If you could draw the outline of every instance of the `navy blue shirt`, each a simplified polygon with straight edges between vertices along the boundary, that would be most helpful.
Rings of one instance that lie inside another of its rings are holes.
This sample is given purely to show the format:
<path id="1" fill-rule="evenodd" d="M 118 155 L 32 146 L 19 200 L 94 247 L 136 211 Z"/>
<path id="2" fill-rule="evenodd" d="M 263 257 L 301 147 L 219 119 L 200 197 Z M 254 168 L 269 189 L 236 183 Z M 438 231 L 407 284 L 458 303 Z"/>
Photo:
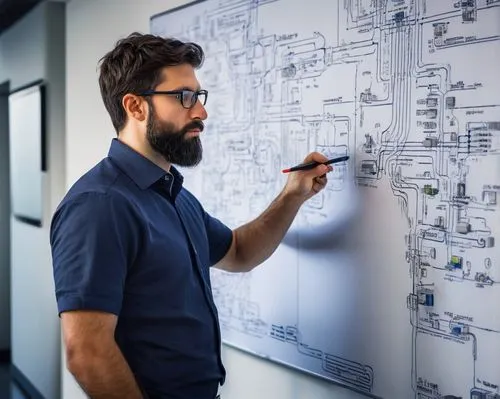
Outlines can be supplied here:
<path id="1" fill-rule="evenodd" d="M 115 138 L 107 157 L 75 183 L 57 209 L 51 224 L 51 241 L 56 295 L 59 312 L 85 309 L 107 312 L 118 316 L 115 339 L 142 389 L 152 398 L 212 399 L 225 376 L 220 354 L 221 339 L 217 314 L 211 291 L 209 268 L 226 254 L 232 242 L 232 231 L 218 220 L 207 214 L 195 197 L 182 186 L 183 178 L 174 167 L 169 174 Z"/>

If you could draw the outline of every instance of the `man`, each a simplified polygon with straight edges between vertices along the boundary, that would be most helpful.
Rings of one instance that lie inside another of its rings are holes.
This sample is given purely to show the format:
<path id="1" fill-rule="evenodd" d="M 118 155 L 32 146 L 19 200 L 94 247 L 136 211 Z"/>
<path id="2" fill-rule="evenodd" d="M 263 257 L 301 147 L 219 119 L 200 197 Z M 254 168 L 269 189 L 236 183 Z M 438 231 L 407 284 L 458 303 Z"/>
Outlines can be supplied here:
<path id="1" fill-rule="evenodd" d="M 203 62 L 203 50 L 196 44 L 135 33 L 120 41 L 101 61 L 99 82 L 103 99 L 118 136 L 112 141 L 108 156 L 75 183 L 57 209 L 51 224 L 51 242 L 57 303 L 62 325 L 68 368 L 90 398 L 144 398 L 214 399 L 226 375 L 220 356 L 221 340 L 216 308 L 213 301 L 208 268 L 212 266 L 231 272 L 246 272 L 265 261 L 280 243 L 302 203 L 324 188 L 329 167 L 321 165 L 312 170 L 290 174 L 283 191 L 262 215 L 251 222 L 232 231 L 221 222 L 206 213 L 197 199 L 182 186 L 183 178 L 173 165 L 194 166 L 202 159 L 202 149 L 199 136 L 204 130 L 206 91 L 201 89 L 194 72 Z M 324 162 L 326 157 L 313 152 L 304 160 Z"/>

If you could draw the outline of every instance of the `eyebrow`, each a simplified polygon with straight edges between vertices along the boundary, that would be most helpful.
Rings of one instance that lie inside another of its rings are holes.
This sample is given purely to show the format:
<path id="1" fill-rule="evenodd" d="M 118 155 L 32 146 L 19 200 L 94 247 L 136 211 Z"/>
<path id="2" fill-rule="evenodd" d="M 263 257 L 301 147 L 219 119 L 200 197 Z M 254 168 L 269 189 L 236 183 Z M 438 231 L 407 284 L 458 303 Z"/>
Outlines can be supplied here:
<path id="1" fill-rule="evenodd" d="M 172 90 L 174 91 L 188 90 L 196 92 L 201 90 L 201 87 L 199 86 L 196 87 L 198 88 L 193 89 L 193 87 L 186 86 L 182 86 L 174 89 Z"/>

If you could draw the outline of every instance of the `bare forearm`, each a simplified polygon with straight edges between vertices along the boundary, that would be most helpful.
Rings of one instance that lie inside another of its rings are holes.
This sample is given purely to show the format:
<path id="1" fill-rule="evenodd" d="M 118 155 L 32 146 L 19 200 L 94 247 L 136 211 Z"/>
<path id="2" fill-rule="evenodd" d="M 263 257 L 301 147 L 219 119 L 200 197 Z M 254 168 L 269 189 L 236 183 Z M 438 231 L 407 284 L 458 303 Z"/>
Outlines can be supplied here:
<path id="1" fill-rule="evenodd" d="M 143 397 L 134 376 L 121 352 L 116 344 L 114 344 L 104 351 L 88 351 L 81 351 L 77 354 L 73 354 L 68 362 L 68 368 L 87 395 L 93 399 L 111 399 L 115 398 L 138 399 L 142 399 Z"/>
<path id="2" fill-rule="evenodd" d="M 261 215 L 251 222 L 240 227 L 235 230 L 236 248 L 236 259 L 234 271 L 249 271 L 270 257 L 282 240 L 294 219 L 303 201 L 295 196 L 281 193 Z"/>

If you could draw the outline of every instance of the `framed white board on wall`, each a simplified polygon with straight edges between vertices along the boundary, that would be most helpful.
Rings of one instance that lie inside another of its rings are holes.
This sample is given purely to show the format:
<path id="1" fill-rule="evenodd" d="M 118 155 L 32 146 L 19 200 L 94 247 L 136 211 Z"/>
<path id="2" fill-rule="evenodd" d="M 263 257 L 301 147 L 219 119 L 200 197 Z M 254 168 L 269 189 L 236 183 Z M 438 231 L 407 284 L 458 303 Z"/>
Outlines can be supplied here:
<path id="1" fill-rule="evenodd" d="M 11 197 L 12 213 L 17 220 L 40 227 L 43 221 L 43 174 L 46 170 L 45 144 L 44 91 L 43 81 L 36 81 L 11 92 L 9 96 L 9 132 Z"/>

